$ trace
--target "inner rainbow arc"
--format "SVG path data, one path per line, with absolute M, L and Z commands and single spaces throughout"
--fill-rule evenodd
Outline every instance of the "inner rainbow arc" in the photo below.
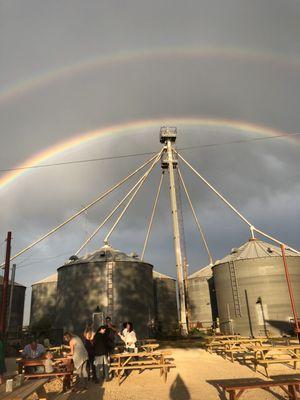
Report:
M 32 166 L 39 165 L 45 161 L 68 150 L 73 149 L 79 146 L 100 138 L 114 135 L 115 134 L 124 134 L 130 132 L 134 134 L 138 134 L 139 130 L 151 128 L 158 129 L 163 125 L 187 126 L 192 127 L 211 127 L 231 129 L 254 134 L 266 136 L 280 136 L 284 135 L 286 139 L 296 141 L 296 139 L 292 138 L 285 132 L 263 126 L 257 125 L 242 121 L 225 119 L 203 118 L 181 117 L 161 117 L 163 118 L 137 120 L 109 126 L 75 135 L 73 138 L 60 142 L 32 156 L 16 167 L 22 169 L 7 172 L 0 177 L 0 190 L 5 188 L 12 182 L 26 174 Z

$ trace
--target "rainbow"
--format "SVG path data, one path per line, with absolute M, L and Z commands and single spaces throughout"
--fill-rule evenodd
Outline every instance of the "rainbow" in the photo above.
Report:
M 101 138 L 114 135 L 120 135 L 128 133 L 139 134 L 141 130 L 150 129 L 158 132 L 159 128 L 163 125 L 176 126 L 180 128 L 189 127 L 215 128 L 222 129 L 229 129 L 238 132 L 243 132 L 266 136 L 273 136 L 284 135 L 285 139 L 294 140 L 287 133 L 267 127 L 256 125 L 241 121 L 222 119 L 205 118 L 171 117 L 166 117 L 157 119 L 148 119 L 126 122 L 121 124 L 109 126 L 76 135 L 72 138 L 54 145 L 32 156 L 17 167 L 22 169 L 7 172 L 0 177 L 0 189 L 4 189 L 12 182 L 28 173 L 31 167 L 35 165 L 40 165 L 47 160 L 62 153 Z
M 51 70 L 36 77 L 19 82 L 12 86 L 0 92 L 0 104 L 12 100 L 32 91 L 48 85 L 58 80 L 66 78 L 70 78 L 82 72 L 87 72 L 96 68 L 102 68 L 116 64 L 152 60 L 163 58 L 177 58 L 181 59 L 196 58 L 207 58 L 236 59 L 252 61 L 271 62 L 284 67 L 300 68 L 300 58 L 280 53 L 271 53 L 233 47 L 224 48 L 196 47 L 185 48 L 179 47 L 160 47 L 158 48 L 152 48 L 145 50 L 130 51 L 107 54 L 87 60 L 64 66 L 55 70 Z

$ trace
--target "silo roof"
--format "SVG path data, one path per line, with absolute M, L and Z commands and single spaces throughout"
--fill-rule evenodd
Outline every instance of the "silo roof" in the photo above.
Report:
M 171 279 L 175 281 L 175 279 L 169 276 L 153 270 L 153 278 L 167 279 Z
M 280 248 L 269 243 L 256 239 L 251 239 L 242 245 L 238 248 L 233 248 L 230 253 L 223 258 L 215 262 L 215 266 L 216 265 L 233 261 L 250 259 L 261 258 L 274 257 L 283 256 Z M 299 256 L 298 254 L 286 247 L 286 256 Z
M 58 276 L 57 272 L 37 282 L 33 283 L 33 285 L 37 284 L 46 283 L 57 282 L 58 278 Z
M 65 265 L 76 263 L 82 263 L 102 261 L 123 261 L 138 262 L 142 262 L 136 253 L 133 253 L 129 255 L 125 253 L 113 248 L 109 245 L 104 245 L 104 246 L 91 253 L 85 255 L 79 258 L 75 256 L 70 257 L 70 260 L 65 263 Z
M 14 282 L 14 286 L 26 287 L 26 286 L 16 282 Z M 3 277 L 0 277 L 0 284 L 3 284 Z M 9 284 L 10 286 L 11 282 L 9 279 Z
M 204 267 L 201 269 L 197 271 L 190 275 L 189 275 L 188 279 L 190 279 L 200 277 L 208 277 L 212 276 L 212 269 L 211 265 L 207 265 L 209 266 Z

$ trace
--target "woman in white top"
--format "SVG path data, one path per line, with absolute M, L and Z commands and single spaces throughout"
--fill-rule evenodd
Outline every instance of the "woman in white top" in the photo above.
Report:
M 137 339 L 135 331 L 133 329 L 133 325 L 131 322 L 127 322 L 127 326 L 126 327 L 123 331 L 123 334 L 119 333 L 120 338 L 125 342 L 125 347 L 126 351 L 133 353 L 135 351 Z

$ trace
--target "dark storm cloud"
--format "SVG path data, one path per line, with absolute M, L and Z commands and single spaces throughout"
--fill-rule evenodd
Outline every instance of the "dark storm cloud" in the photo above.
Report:
M 232 48 L 275 55 L 270 59 L 259 56 L 243 59 L 237 49 L 225 58 L 216 52 L 216 56 L 142 58 L 71 74 L 0 104 L 1 131 L 0 168 L 15 166 L 35 153 L 75 134 L 111 124 L 138 119 L 186 116 L 241 120 L 290 132 L 300 131 L 300 116 L 298 108 L 300 97 L 299 64 L 294 61 L 300 55 L 299 28 L 300 6 L 296 1 L 263 0 L 246 1 L 127 1 L 126 6 L 121 1 L 54 1 L 48 2 L 11 0 L 0 4 L 0 90 L 64 66 L 114 53 L 159 47 L 183 47 Z M 299 214 L 299 143 L 276 139 L 244 144 L 194 150 L 181 153 L 256 225 L 296 247 L 300 247 Z M 0 192 L 2 238 L 9 228 L 14 234 L 13 251 L 17 251 L 60 222 L 136 167 L 144 158 L 136 158 L 38 170 L 28 173 Z M 130 187 L 129 183 L 124 189 L 117 192 L 49 240 L 19 259 L 18 279 L 28 285 L 50 274 L 71 255 Z M 193 200 L 206 232 L 215 258 L 220 258 L 233 247 L 248 239 L 249 231 L 208 189 L 182 167 Z M 113 246 L 125 251 L 141 251 L 151 207 L 159 177 L 157 170 L 111 238 Z M 160 149 L 157 130 L 143 130 L 139 134 L 103 139 L 55 157 L 54 162 Z M 175 276 L 171 222 L 167 187 L 165 183 L 146 258 L 161 271 Z M 182 125 L 179 129 L 178 147 L 221 142 L 238 138 L 250 138 L 250 134 L 221 129 L 192 128 Z M 199 239 L 189 210 L 184 202 L 185 228 L 191 271 L 206 264 L 207 258 Z M 112 220 L 89 247 L 89 252 L 100 246 Z

